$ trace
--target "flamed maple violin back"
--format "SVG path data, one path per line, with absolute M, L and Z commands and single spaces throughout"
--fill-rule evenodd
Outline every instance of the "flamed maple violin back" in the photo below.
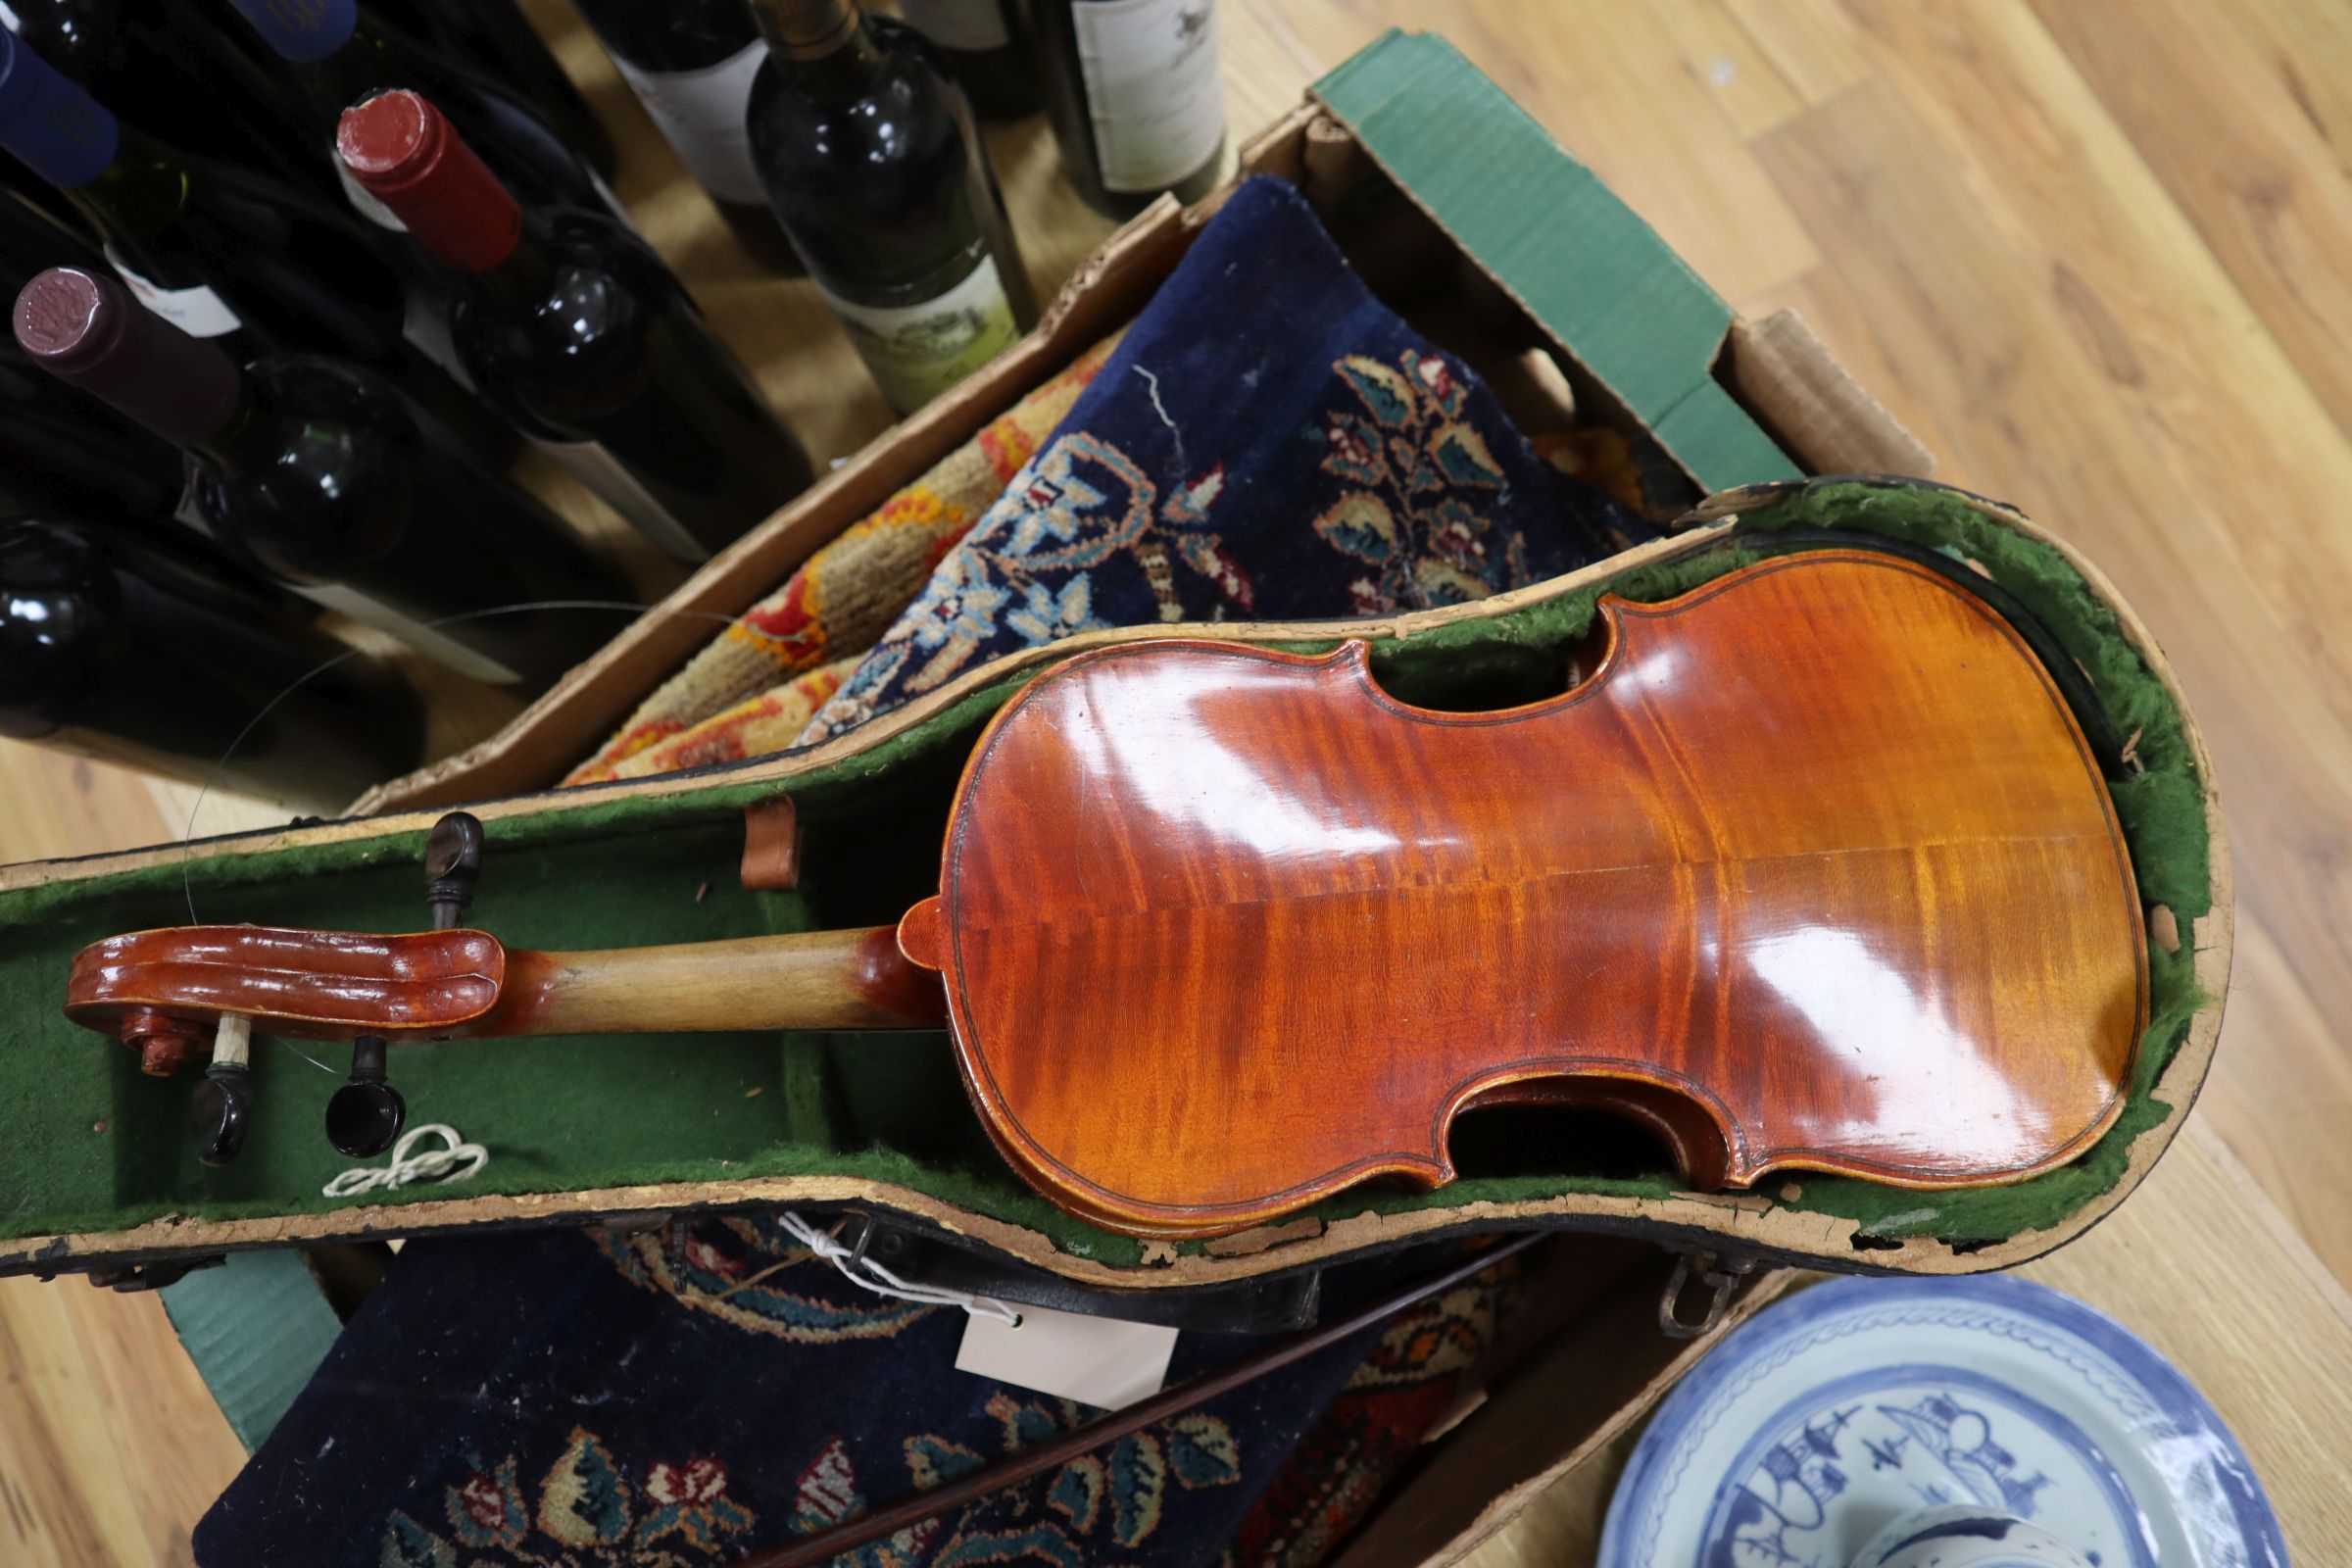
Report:
M 1372 681 L 1360 643 L 1316 660 L 1201 642 L 1136 645 L 1081 656 L 1040 679 L 999 716 L 968 765 L 949 834 L 940 895 L 902 928 L 908 955 L 944 969 L 956 1043 L 981 1116 L 1015 1166 L 1063 1204 L 1122 1229 L 1164 1236 L 1231 1231 L 1381 1173 L 1444 1182 L 1451 1118 L 1481 1099 L 1594 1099 L 1651 1126 L 1697 1185 L 1746 1185 L 1771 1167 L 1830 1168 L 1926 1188 L 2016 1179 L 2075 1157 L 2112 1120 L 2146 1009 L 2145 956 L 2133 878 L 2102 778 L 2058 692 L 2014 630 L 1973 596 L 1918 565 L 1867 553 L 1826 552 L 1771 560 L 1658 607 L 1603 602 L 1614 636 L 1601 669 L 1565 696 L 1506 712 L 1439 713 L 1397 704 Z

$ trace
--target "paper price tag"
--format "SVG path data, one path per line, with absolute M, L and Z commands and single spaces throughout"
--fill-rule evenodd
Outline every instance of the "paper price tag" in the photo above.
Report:
M 1178 1333 L 1175 1328 L 1062 1312 L 1024 1304 L 1017 1329 L 992 1318 L 969 1317 L 955 1364 L 957 1369 L 1011 1385 L 1106 1409 L 1124 1408 L 1161 1391 Z

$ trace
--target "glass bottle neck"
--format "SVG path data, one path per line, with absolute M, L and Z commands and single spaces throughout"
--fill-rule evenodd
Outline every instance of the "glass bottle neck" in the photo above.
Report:
M 216 431 L 187 443 L 187 451 L 223 473 L 234 473 L 270 464 L 275 460 L 275 422 L 257 403 L 250 377 L 243 380 L 234 414 Z
M 821 101 L 856 97 L 882 63 L 882 54 L 855 0 L 752 0 L 752 11 L 768 45 L 775 68 L 795 90 Z
M 185 207 L 190 182 L 186 168 L 160 145 L 129 126 L 122 126 L 115 158 L 96 178 L 61 190 L 107 243 L 130 246 L 163 232 Z
M 308 61 L 288 63 L 288 69 L 330 132 L 346 107 L 391 85 L 420 86 L 406 66 L 406 52 L 398 39 L 371 14 L 361 10 L 354 19 L 350 35 L 328 54 Z
M 496 265 L 479 271 L 460 275 L 463 284 L 504 310 L 522 307 L 543 295 L 556 267 L 526 211 L 513 250 Z

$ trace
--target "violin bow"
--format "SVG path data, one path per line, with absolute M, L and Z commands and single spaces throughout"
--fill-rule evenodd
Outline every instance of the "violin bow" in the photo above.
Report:
M 878 1511 L 802 1540 L 740 1559 L 734 1568 L 812 1568 L 867 1544 L 940 1516 L 987 1494 L 1050 1470 L 1151 1425 L 1185 1412 L 1371 1328 L 1417 1303 L 1460 1284 L 1544 1240 L 1546 1232 L 1533 1231 L 1497 1243 L 1442 1271 L 1404 1286 L 1341 1320 L 1301 1331 L 1227 1366 L 1074 1429 L 1059 1438 L 972 1471 L 942 1487 L 913 1494 Z

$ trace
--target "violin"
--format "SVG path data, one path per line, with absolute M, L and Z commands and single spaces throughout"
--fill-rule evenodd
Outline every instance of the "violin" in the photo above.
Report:
M 480 832 L 436 831 L 436 930 L 400 936 L 199 925 L 101 940 L 74 960 L 65 1011 L 168 1068 L 217 1033 L 209 1081 L 227 1134 L 250 1031 L 360 1043 L 329 1132 L 348 1152 L 388 1146 L 401 1112 L 381 1069 L 387 1044 L 625 1031 L 948 1028 L 974 1109 L 1014 1170 L 1067 1211 L 1135 1236 L 1208 1237 L 1272 1219 L 1374 1177 L 1435 1187 L 1453 1178 L 1447 1133 L 1463 1111 L 1503 1102 L 1592 1106 L 1646 1127 L 1692 1189 L 1745 1188 L 1775 1169 L 1830 1170 L 1924 1190 L 2020 1180 L 2082 1154 L 2117 1116 L 2149 1002 L 2140 901 L 2104 777 L 2057 683 L 2013 625 L 1951 576 L 1883 553 L 1825 549 L 1761 561 L 1663 604 L 1601 600 L 1598 663 L 1562 695 L 1501 711 L 1431 711 L 1383 691 L 1360 640 L 1315 658 L 1202 640 L 1126 643 L 1067 659 L 1012 698 L 983 732 L 961 777 L 944 840 L 939 890 L 891 926 L 601 952 L 529 953 L 454 922 Z

